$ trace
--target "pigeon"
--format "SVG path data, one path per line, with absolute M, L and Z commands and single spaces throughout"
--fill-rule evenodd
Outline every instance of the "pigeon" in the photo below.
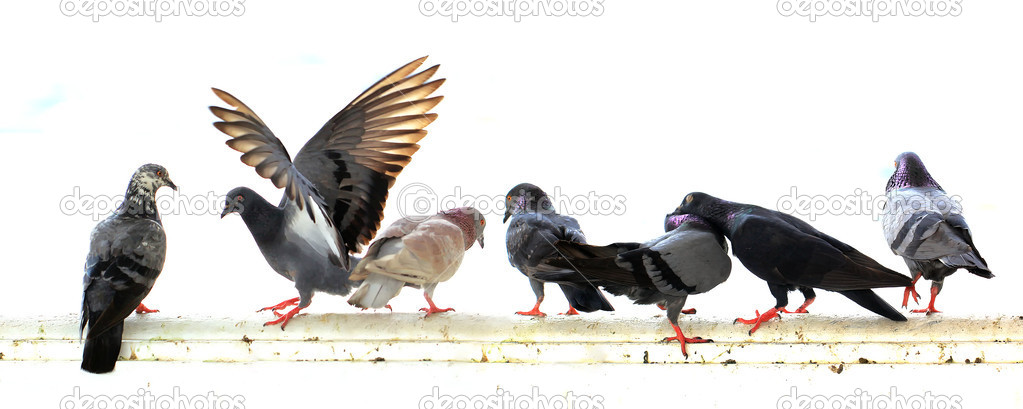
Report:
M 444 97 L 428 97 L 443 84 L 444 78 L 428 82 L 438 69 L 437 65 L 413 74 L 427 58 L 422 57 L 392 72 L 366 90 L 333 117 L 312 137 L 292 160 L 282 143 L 250 108 L 232 95 L 215 88 L 213 93 L 235 109 L 210 107 L 211 112 L 223 121 L 213 123 L 216 128 L 232 138 L 225 143 L 242 154 L 241 161 L 285 191 L 279 205 L 275 206 L 247 187 L 235 188 L 228 193 L 222 217 L 232 213 L 240 214 L 265 259 L 274 271 L 294 282 L 300 296 L 263 309 L 272 311 L 278 318 L 263 325 L 281 324 L 282 331 L 291 318 L 310 305 L 314 291 L 346 296 L 359 282 L 350 279 L 351 253 L 357 253 L 372 239 L 380 225 L 389 188 L 420 146 L 416 144 L 427 134 L 424 128 L 438 117 L 430 112 Z M 276 312 L 290 306 L 296 307 L 283 314 Z
M 706 220 L 731 240 L 733 253 L 750 272 L 767 282 L 769 288 L 778 303 L 762 315 L 757 310 L 755 319 L 735 321 L 754 325 L 749 333 L 755 332 L 763 322 L 778 316 L 788 304 L 787 293 L 801 287 L 816 288 L 838 292 L 866 309 L 895 321 L 906 321 L 905 317 L 874 293 L 871 288 L 906 286 L 911 282 L 909 277 L 887 268 L 850 246 L 816 229 L 807 223 L 791 215 L 753 205 L 725 201 L 704 193 L 695 192 L 687 195 L 677 209 L 668 215 L 693 214 Z
M 122 202 L 113 214 L 98 224 L 91 233 L 89 253 L 86 258 L 80 332 L 85 338 L 81 369 L 93 373 L 107 373 L 113 371 L 120 351 L 125 318 L 135 311 L 156 311 L 144 308 L 141 302 L 151 290 L 162 270 L 166 254 L 166 238 L 154 196 L 158 189 L 165 186 L 177 190 L 164 166 L 147 164 L 140 167 L 133 175 Z
M 962 214 L 961 204 L 947 194 L 929 173 L 916 153 L 906 152 L 899 155 L 895 162 L 896 169 L 886 185 L 886 208 L 882 218 L 884 233 L 888 243 L 894 253 L 903 257 L 913 276 L 912 284 L 905 289 L 902 307 L 906 308 L 911 294 L 916 302 L 919 297 L 914 284 L 922 277 L 932 281 L 930 301 L 927 308 L 911 310 L 915 313 L 939 313 L 934 304 L 945 278 L 959 269 L 964 269 L 985 279 L 994 277 L 974 244 L 970 230 Z
M 534 277 L 537 272 L 555 272 L 574 273 L 572 269 L 556 268 L 542 262 L 557 254 L 553 245 L 557 240 L 585 243 L 586 239 L 576 219 L 557 214 L 548 195 L 537 186 L 527 183 L 521 183 L 510 190 L 506 196 L 506 207 L 503 222 L 507 223 L 511 219 L 506 235 L 507 254 L 510 264 L 529 278 L 530 285 L 536 297 L 536 302 L 532 310 L 516 312 L 521 315 L 546 316 L 539 309 L 544 299 L 544 281 Z M 597 288 L 584 282 L 580 285 L 576 283 L 565 283 L 559 284 L 571 308 L 563 315 L 579 315 L 578 311 L 591 312 L 599 310 L 610 311 L 615 310 Z
M 438 283 L 449 280 L 459 268 L 465 253 L 476 241 L 483 249 L 486 222 L 482 214 L 472 207 L 462 207 L 444 211 L 429 217 L 402 218 L 381 231 L 378 237 L 369 247 L 365 255 L 352 272 L 352 279 L 364 280 L 361 286 L 348 300 L 351 305 L 365 309 L 387 307 L 387 302 L 396 296 L 405 285 L 423 289 L 428 308 L 420 309 L 428 315 L 454 310 L 450 308 L 439 309 L 432 300 L 433 293 Z
M 616 243 L 605 246 L 597 246 L 567 241 L 559 241 L 554 244 L 562 256 L 548 261 L 552 266 L 577 269 L 578 274 L 564 273 L 538 272 L 537 276 L 550 281 L 563 280 L 585 284 L 597 283 L 613 294 L 627 296 L 637 304 L 665 303 L 667 316 L 676 335 L 663 341 L 680 341 L 683 356 L 688 357 L 686 343 L 713 342 L 708 339 L 686 337 L 678 325 L 678 317 L 689 295 L 705 293 L 722 283 L 728 278 L 731 270 L 731 260 L 727 252 L 728 245 L 722 234 L 706 221 L 696 216 L 688 215 L 671 216 L 670 224 L 676 227 L 659 237 L 643 243 Z

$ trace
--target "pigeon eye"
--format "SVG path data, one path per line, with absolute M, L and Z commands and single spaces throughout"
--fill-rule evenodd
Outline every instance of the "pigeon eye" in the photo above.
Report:
M 236 201 L 243 201 L 244 197 L 241 195 L 239 195 L 235 197 Z
M 157 171 L 156 174 L 157 176 L 162 178 L 164 176 L 164 172 L 161 170 L 162 171 Z
M 693 199 L 693 195 L 691 193 L 689 196 L 688 194 L 684 201 L 687 204 L 691 203 Z
M 481 226 L 485 225 L 485 220 L 480 220 L 480 226 Z

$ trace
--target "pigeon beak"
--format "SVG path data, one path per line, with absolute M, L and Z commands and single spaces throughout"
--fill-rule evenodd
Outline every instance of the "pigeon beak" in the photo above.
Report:
M 167 186 L 171 188 L 175 191 L 178 191 L 178 188 L 176 184 L 168 178 L 165 178 L 164 180 Z
M 480 236 L 477 241 L 478 241 L 479 245 L 480 245 L 481 249 L 484 248 L 484 240 L 483 236 Z
M 510 218 L 511 214 L 510 210 L 506 210 L 504 216 L 502 223 L 502 224 L 506 223 L 509 218 Z
M 225 207 L 223 211 L 220 215 L 222 219 L 227 215 L 236 211 L 235 207 L 235 203 L 232 201 L 228 201 L 230 202 L 225 203 Z

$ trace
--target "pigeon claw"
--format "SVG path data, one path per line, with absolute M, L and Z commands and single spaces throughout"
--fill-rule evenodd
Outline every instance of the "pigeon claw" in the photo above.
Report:
M 262 308 L 256 311 L 259 312 L 269 310 L 274 312 L 279 318 L 281 315 L 277 311 L 288 307 L 297 305 L 301 299 L 299 297 L 295 297 L 281 302 L 275 305 Z
M 674 328 L 676 335 L 675 337 L 667 337 L 662 340 L 662 342 L 680 341 L 682 353 L 685 358 L 688 358 L 688 354 L 686 348 L 686 343 L 704 343 L 713 342 L 713 339 L 704 339 L 700 337 L 689 338 L 685 337 L 680 328 L 672 323 L 673 330 Z
M 785 313 L 790 313 L 801 314 L 810 313 L 806 308 L 814 302 L 815 298 L 810 298 L 805 300 L 805 302 L 798 308 L 794 311 L 789 311 L 784 308 L 778 311 Z
M 537 303 L 534 306 L 531 310 L 527 311 L 520 311 L 515 313 L 519 315 L 545 317 L 546 315 L 539 310 L 540 305 L 542 301 L 538 299 Z
M 283 331 L 290 320 L 300 312 L 304 308 L 300 307 L 296 307 L 284 314 L 280 314 L 274 311 L 279 317 L 275 320 L 269 321 L 264 323 L 263 326 L 268 326 L 272 325 L 281 324 L 281 330 Z
M 755 326 L 748 331 L 749 335 L 751 335 L 760 327 L 761 323 L 765 322 L 776 317 L 781 318 L 778 314 L 779 310 L 775 308 L 772 308 L 763 314 L 760 314 L 759 310 L 756 310 L 756 317 L 752 319 L 737 318 L 733 323 L 740 323 L 749 325 L 751 324 Z
M 135 313 L 138 314 L 144 314 L 155 313 L 159 312 L 159 310 L 147 308 L 144 304 L 140 303 L 138 307 L 135 309 Z
M 697 311 L 695 308 L 691 308 L 689 309 L 684 309 L 679 312 L 682 314 L 692 315 L 697 313 Z
M 938 293 L 938 288 L 933 286 L 932 285 L 931 292 L 931 298 L 927 308 L 911 310 L 911 312 L 916 313 L 925 313 L 928 315 L 935 313 L 942 313 L 935 308 L 935 300 Z
M 904 291 L 904 298 L 902 304 L 903 309 L 908 307 L 908 301 L 911 295 L 916 304 L 919 304 L 919 299 L 921 298 L 918 292 L 916 291 L 915 286 L 921 275 L 916 275 L 913 280 L 911 285 L 907 286 Z
M 426 312 L 425 317 L 429 317 L 431 314 L 452 311 L 456 311 L 452 308 L 446 308 L 442 309 L 437 307 L 430 296 L 424 291 L 424 297 L 428 303 L 429 307 L 420 309 L 421 312 Z
M 564 313 L 559 313 L 559 315 L 564 315 L 569 316 L 576 315 L 580 315 L 580 314 L 574 307 L 570 306 L 568 310 Z

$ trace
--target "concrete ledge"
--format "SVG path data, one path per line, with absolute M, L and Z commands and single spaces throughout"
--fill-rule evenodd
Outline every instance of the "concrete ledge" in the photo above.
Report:
M 394 313 L 320 314 L 302 315 L 291 322 L 286 331 L 260 324 L 269 317 L 264 314 L 240 318 L 188 316 L 177 317 L 161 314 L 134 316 L 127 320 L 121 357 L 126 360 L 216 362 L 299 361 L 424 361 L 545 363 L 651 363 L 836 364 L 845 363 L 924 364 L 964 363 L 1023 364 L 1023 317 L 913 317 L 901 324 L 882 319 L 786 314 L 782 320 L 768 323 L 750 337 L 745 326 L 687 316 L 681 319 L 686 335 L 715 339 L 713 343 L 689 345 L 689 359 L 684 358 L 677 343 L 658 342 L 673 333 L 663 317 L 625 318 L 607 314 L 598 316 L 533 318 L 514 316 L 486 316 L 458 313 L 423 318 L 422 314 Z M 82 356 L 76 315 L 57 317 L 1 319 L 0 360 L 33 361 L 77 361 Z

